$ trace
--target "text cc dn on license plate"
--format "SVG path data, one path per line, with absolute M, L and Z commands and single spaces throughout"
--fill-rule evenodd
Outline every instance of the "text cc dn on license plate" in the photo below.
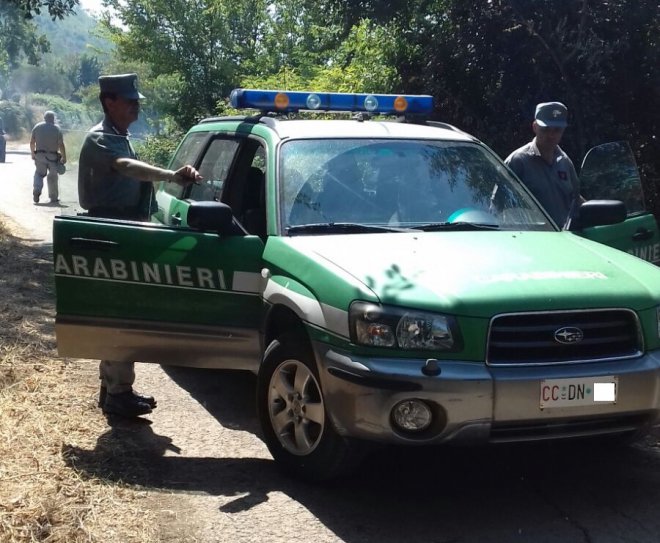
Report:
M 601 377 L 591 377 L 567 379 L 550 379 L 542 380 L 540 384 L 540 408 L 585 406 L 616 403 L 618 384 L 618 377 L 612 376 L 605 376 Z

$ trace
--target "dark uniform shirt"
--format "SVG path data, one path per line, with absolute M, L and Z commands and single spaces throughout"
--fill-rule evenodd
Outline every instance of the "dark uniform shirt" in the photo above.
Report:
M 523 182 L 553 219 L 560 227 L 564 225 L 573 204 L 579 197 L 579 180 L 573 164 L 569 157 L 557 146 L 552 163 L 548 164 L 542 157 L 534 140 L 511 153 L 504 161 Z
M 93 216 L 142 220 L 148 219 L 153 196 L 153 189 L 152 185 L 122 174 L 113 168 L 114 161 L 119 158 L 138 158 L 127 136 L 119 133 L 106 116 L 103 121 L 89 130 L 81 148 L 79 163 L 78 188 L 80 205 Z

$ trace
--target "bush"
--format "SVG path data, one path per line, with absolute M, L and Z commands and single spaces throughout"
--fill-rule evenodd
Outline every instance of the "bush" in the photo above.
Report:
M 172 132 L 167 134 L 155 135 L 148 136 L 143 140 L 135 145 L 136 151 L 140 160 L 156 166 L 165 167 L 169 164 L 170 160 L 173 155 L 176 148 L 183 135 L 178 132 Z
M 17 103 L 12 101 L 0 101 L 0 116 L 3 120 L 4 124 L 4 131 L 13 137 L 21 137 L 29 125 L 30 121 L 27 117 L 24 107 Z
M 58 124 L 64 129 L 82 129 L 87 130 L 99 120 L 95 119 L 98 115 L 97 111 L 91 111 L 84 105 L 79 103 L 75 103 L 58 96 L 38 94 L 32 94 L 30 97 L 30 104 L 33 115 L 32 124 L 43 120 L 43 113 L 47 110 L 51 110 L 55 112 L 58 120 Z

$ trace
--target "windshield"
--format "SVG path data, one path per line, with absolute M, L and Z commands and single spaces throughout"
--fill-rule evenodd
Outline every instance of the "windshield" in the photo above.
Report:
M 468 142 L 380 139 L 319 139 L 287 141 L 281 147 L 279 180 L 282 223 L 285 233 L 318 233 L 325 227 L 331 232 L 341 225 L 341 232 L 396 231 L 413 228 L 423 230 L 460 229 L 462 224 L 471 229 L 550 230 L 554 228 L 535 202 L 522 190 L 503 164 L 482 146 Z

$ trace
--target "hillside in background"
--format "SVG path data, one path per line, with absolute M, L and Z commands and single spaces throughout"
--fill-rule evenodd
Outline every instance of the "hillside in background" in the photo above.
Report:
M 51 45 L 51 53 L 44 58 L 44 63 L 48 62 L 49 56 L 60 60 L 75 55 L 89 54 L 97 56 L 105 56 L 112 50 L 113 44 L 108 40 L 101 36 L 99 23 L 96 19 L 83 9 L 79 7 L 74 15 L 68 16 L 61 20 L 54 21 L 45 13 L 35 17 L 34 21 L 40 32 L 46 36 Z

